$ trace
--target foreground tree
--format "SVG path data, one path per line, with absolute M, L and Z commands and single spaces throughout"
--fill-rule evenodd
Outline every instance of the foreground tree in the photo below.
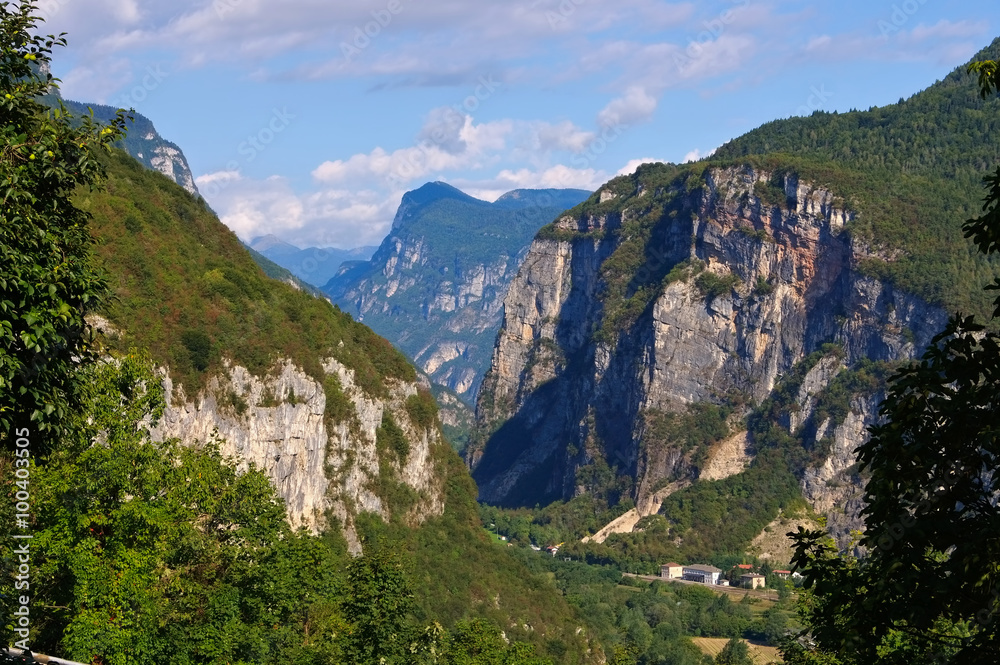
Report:
M 121 112 L 112 124 L 100 128 L 88 118 L 74 120 L 64 109 L 52 111 L 37 102 L 56 82 L 46 71 L 53 47 L 66 44 L 62 37 L 34 35 L 38 20 L 33 2 L 13 3 L 0 1 L 0 240 L 0 436 L 6 448 L 13 429 L 32 432 L 35 454 L 48 449 L 55 436 L 64 433 L 69 415 L 80 405 L 78 386 L 73 377 L 74 369 L 91 358 L 86 317 L 107 293 L 106 285 L 91 261 L 88 215 L 72 205 L 71 198 L 78 187 L 95 187 L 103 177 L 95 152 L 107 149 L 124 135 L 125 117 Z
M 902 370 L 891 379 L 889 393 L 881 408 L 882 424 L 871 428 L 871 439 L 858 450 L 861 468 L 871 474 L 866 486 L 865 535 L 861 542 L 868 554 L 860 560 L 842 559 L 822 533 L 799 531 L 795 564 L 806 571 L 812 594 L 804 610 L 816 646 L 787 645 L 788 662 L 995 664 L 1000 661 L 1000 511 L 1000 336 L 968 317 L 955 316 L 933 342 L 919 364 Z M 1000 169 L 988 177 L 983 215 L 964 224 L 965 233 L 985 255 L 1000 253 Z M 984 97 L 1000 88 L 1000 71 L 995 61 L 973 64 Z M 993 319 L 1000 320 L 1000 301 L 997 297 Z M 1000 289 L 1000 278 L 987 289 Z

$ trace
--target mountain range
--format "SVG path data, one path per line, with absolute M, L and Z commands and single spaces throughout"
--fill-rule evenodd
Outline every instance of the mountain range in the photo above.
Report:
M 92 321 L 110 355 L 147 349 L 166 387 L 166 408 L 152 435 L 197 448 L 212 440 L 243 469 L 261 469 L 284 502 L 287 521 L 342 548 L 343 560 L 386 543 L 411 557 L 419 618 L 438 617 L 450 626 L 470 617 L 486 618 L 558 663 L 607 662 L 625 633 L 651 663 L 680 639 L 681 611 L 741 613 L 745 622 L 696 629 L 715 635 L 744 635 L 752 619 L 709 593 L 639 593 L 618 571 L 655 572 L 664 561 L 702 561 L 729 567 L 748 558 L 788 564 L 787 546 L 773 546 L 767 535 L 823 521 L 844 548 L 858 526 L 864 480 L 854 452 L 878 417 L 887 377 L 922 351 L 955 309 L 982 315 L 990 306 L 980 287 L 1000 275 L 1000 264 L 973 251 L 960 226 L 979 211 L 983 178 L 1000 160 L 1000 101 L 982 100 L 964 66 L 924 91 L 888 107 L 775 121 L 725 144 L 710 159 L 690 164 L 646 164 L 591 191 L 516 189 L 490 204 L 437 181 L 405 194 L 388 236 L 368 259 L 344 259 L 319 292 L 309 284 L 342 257 L 322 248 L 301 250 L 266 235 L 245 247 L 200 198 L 181 152 L 138 115 L 124 148 L 106 159 L 107 190 L 78 193 L 77 205 L 88 212 L 114 298 Z M 462 463 L 446 438 L 467 424 L 444 416 L 460 399 L 476 402 L 476 424 Z M 522 545 L 554 545 L 570 563 L 498 542 L 500 535 Z M 975 58 L 1000 56 L 999 40 Z
M 443 182 L 432 182 L 404 195 L 390 232 L 369 261 L 347 264 L 322 288 L 337 305 L 394 343 L 434 380 L 472 402 L 486 370 L 501 317 L 501 303 L 534 234 L 562 211 L 584 200 L 590 193 L 582 190 L 513 190 L 492 203 L 478 200 Z

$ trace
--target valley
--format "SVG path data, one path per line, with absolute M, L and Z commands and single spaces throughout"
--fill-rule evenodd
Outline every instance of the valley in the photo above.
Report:
M 0 606 L 0 625 L 10 646 L 93 664 L 246 663 L 508 665 L 821 665 L 987 663 L 996 653 L 995 544 L 997 403 L 1000 172 L 997 140 L 1000 38 L 932 85 L 892 105 L 774 120 L 681 164 L 639 160 L 589 190 L 510 171 L 479 187 L 434 180 L 392 193 L 399 204 L 380 244 L 361 244 L 330 203 L 358 193 L 335 178 L 360 162 L 383 178 L 396 154 L 323 162 L 309 177 L 337 185 L 311 201 L 333 229 L 304 248 L 281 238 L 310 224 L 304 205 L 278 221 L 240 218 L 241 228 L 276 228 L 251 237 L 226 226 L 201 192 L 222 171 L 196 179 L 181 147 L 161 137 L 147 116 L 62 99 L 47 68 L 51 44 L 31 35 L 31 4 L 0 10 L 9 41 L 0 68 L 6 98 L 0 179 L 6 182 L 0 263 L 0 518 L 8 541 L 31 541 L 22 559 L 2 558 L 0 597 L 12 599 L 30 569 L 32 596 Z M 515 124 L 449 126 L 453 113 L 430 114 L 456 133 L 421 131 L 421 159 L 453 163 Z M 536 123 L 526 144 L 538 153 L 554 129 Z M 350 208 L 369 222 L 386 205 Z M 579 158 L 585 137 L 570 133 Z

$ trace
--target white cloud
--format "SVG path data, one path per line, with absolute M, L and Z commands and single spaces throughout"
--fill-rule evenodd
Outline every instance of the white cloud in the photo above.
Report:
M 632 125 L 649 120 L 657 108 L 658 103 L 656 98 L 651 95 L 643 88 L 639 86 L 633 86 L 628 89 L 624 96 L 614 99 L 598 114 L 598 121 L 602 127 L 613 127 L 621 125 Z
M 219 212 L 221 221 L 245 240 L 271 233 L 300 246 L 316 245 L 349 248 L 364 245 L 378 244 L 387 233 L 403 192 L 384 192 L 369 190 L 326 189 L 306 194 L 297 194 L 286 179 L 275 176 L 261 180 L 248 178 L 230 170 L 200 176 L 195 181 L 212 207 Z
M 874 34 L 870 32 L 836 35 L 824 34 L 811 38 L 803 48 L 803 53 L 814 59 L 828 62 L 832 60 L 840 61 L 861 59 L 881 61 L 927 61 L 952 65 L 966 60 L 974 54 L 981 45 L 978 40 L 989 36 L 989 24 L 984 21 L 973 21 L 967 20 L 954 22 L 943 19 L 931 25 L 920 23 L 910 24 L 917 19 L 906 16 L 906 21 L 898 19 L 894 23 L 889 16 L 879 22 L 880 30 Z
M 567 150 L 577 153 L 582 152 L 595 140 L 596 136 L 595 132 L 586 131 L 578 127 L 568 119 L 557 124 L 541 123 L 537 124 L 537 134 L 539 146 L 542 150 Z
M 423 179 L 431 174 L 450 170 L 482 168 L 506 148 L 506 138 L 513 130 L 513 122 L 508 119 L 475 125 L 471 116 L 450 116 L 452 125 L 442 124 L 437 114 L 432 114 L 432 118 L 421 133 L 422 139 L 416 145 L 396 150 L 390 153 L 379 147 L 368 153 L 358 153 L 344 160 L 330 160 L 319 165 L 311 174 L 318 182 L 338 184 L 367 181 L 375 177 L 396 186 Z
M 638 167 L 644 164 L 651 163 L 666 163 L 666 160 L 649 157 L 646 158 L 632 159 L 615 174 L 619 176 L 624 175 L 629 175 L 635 172 Z
M 505 193 L 515 189 L 577 188 L 593 191 L 609 179 L 609 174 L 592 168 L 576 169 L 560 164 L 539 170 L 527 169 L 503 169 L 492 179 L 478 180 L 469 180 L 461 179 L 452 181 L 453 185 L 471 195 L 484 200 L 493 201 Z

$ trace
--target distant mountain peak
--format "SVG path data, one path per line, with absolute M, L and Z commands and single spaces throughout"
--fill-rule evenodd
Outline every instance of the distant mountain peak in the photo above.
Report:
M 435 181 L 427 183 L 416 189 L 405 193 L 402 199 L 393 222 L 393 229 L 399 228 L 406 220 L 412 217 L 421 209 L 426 206 L 442 200 L 454 200 L 476 205 L 489 206 L 489 203 L 473 197 L 463 192 L 450 184 L 440 181 Z
M 295 250 L 299 250 L 300 248 L 285 241 L 272 234 L 265 234 L 267 235 L 258 236 L 252 239 L 249 244 L 250 247 L 259 252 L 263 252 L 276 247 L 280 247 Z

